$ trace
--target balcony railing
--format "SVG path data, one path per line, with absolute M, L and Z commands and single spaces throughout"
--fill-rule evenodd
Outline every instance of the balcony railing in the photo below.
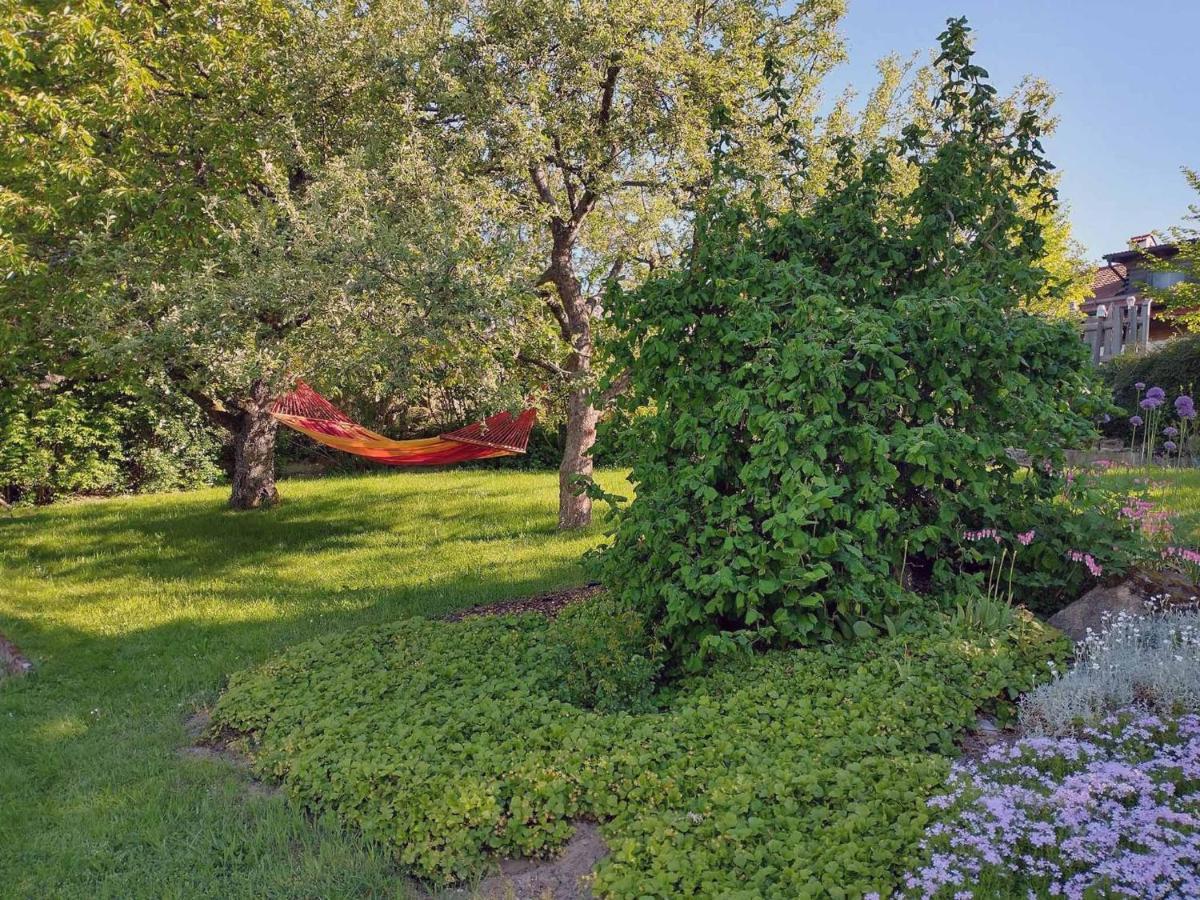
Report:
M 1093 364 L 1098 364 L 1129 349 L 1146 348 L 1149 344 L 1151 313 L 1151 300 L 1144 298 L 1130 298 L 1098 303 L 1094 313 L 1085 320 L 1082 340 L 1090 346 Z

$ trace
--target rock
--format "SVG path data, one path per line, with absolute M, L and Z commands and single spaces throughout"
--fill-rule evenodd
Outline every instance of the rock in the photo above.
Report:
M 1113 617 L 1123 612 L 1131 615 L 1140 616 L 1148 612 L 1143 591 L 1137 584 L 1130 580 L 1112 587 L 1096 587 L 1048 619 L 1050 625 L 1060 630 L 1074 641 L 1082 640 L 1086 636 L 1088 629 L 1098 633 L 1102 630 L 1105 613 Z

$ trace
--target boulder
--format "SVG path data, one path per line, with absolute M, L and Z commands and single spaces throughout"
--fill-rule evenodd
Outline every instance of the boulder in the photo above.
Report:
M 1101 631 L 1106 613 L 1113 617 L 1123 612 L 1131 615 L 1140 616 L 1149 613 L 1145 594 L 1141 586 L 1132 581 L 1126 581 L 1111 587 L 1101 586 L 1094 588 L 1050 618 L 1048 623 L 1075 641 L 1083 640 L 1089 629 L 1097 633 Z

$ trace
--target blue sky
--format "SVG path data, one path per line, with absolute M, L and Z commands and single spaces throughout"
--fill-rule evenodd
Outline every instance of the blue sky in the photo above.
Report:
M 1149 4 L 1078 0 L 851 0 L 843 29 L 851 59 L 828 84 L 831 89 L 852 82 L 863 93 L 874 81 L 874 61 L 894 51 L 905 54 L 933 47 L 947 17 L 966 14 L 975 34 L 978 63 L 988 70 L 999 90 L 1008 91 L 1027 73 L 1045 78 L 1058 93 L 1059 131 L 1046 143 L 1049 157 L 1062 173 L 1061 197 L 1067 203 L 1074 233 L 1093 259 L 1125 247 L 1128 236 L 1178 224 L 1198 199 L 1185 182 L 1179 167 L 1200 168 L 1200 0 L 1172 0 Z

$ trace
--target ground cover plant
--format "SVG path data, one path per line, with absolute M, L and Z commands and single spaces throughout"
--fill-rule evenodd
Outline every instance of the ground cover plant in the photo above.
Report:
M 1069 738 L 1032 737 L 991 749 L 981 762 L 957 764 L 947 792 L 930 800 L 934 809 L 951 809 L 952 815 L 928 830 L 929 863 L 905 880 L 911 896 L 948 898 L 1037 896 L 1078 900 L 1091 897 L 1184 898 L 1200 895 L 1200 716 L 1160 716 L 1134 708 L 1118 711 Z
M 263 661 L 287 645 L 346 628 L 416 615 L 436 617 L 462 608 L 583 583 L 579 557 L 601 533 L 557 534 L 555 527 L 557 480 L 552 473 L 459 472 L 397 473 L 288 482 L 286 502 L 267 513 L 238 514 L 225 509 L 227 489 L 85 502 L 0 514 L 0 631 L 35 663 L 34 674 L 0 681 L 0 895 L 26 897 L 267 897 L 406 896 L 405 884 L 391 854 L 328 822 L 306 820 L 280 796 L 248 790 L 247 775 L 228 764 L 178 755 L 191 741 L 184 722 L 194 709 L 215 699 L 228 674 Z M 614 490 L 620 475 L 601 473 Z
M 889 890 L 913 859 L 927 815 L 922 801 L 945 777 L 955 734 L 975 721 L 976 711 L 1030 688 L 1065 647 L 1025 614 L 999 632 L 953 627 L 936 614 L 915 623 L 906 635 L 806 651 L 782 651 L 742 658 L 671 685 L 648 712 L 602 711 L 569 703 L 550 626 L 538 616 L 522 616 L 441 623 L 412 619 L 321 639 L 293 648 L 259 669 L 236 676 L 214 711 L 216 727 L 249 734 L 259 768 L 282 781 L 308 809 L 335 815 L 376 842 L 394 845 L 399 861 L 424 878 L 447 883 L 481 874 L 491 855 L 549 854 L 572 834 L 572 818 L 598 818 L 613 854 L 599 867 L 595 889 L 601 896 L 821 896 Z
M 992 746 L 980 759 L 956 763 L 945 791 L 928 800 L 938 819 L 926 829 L 924 864 L 904 879 L 906 894 L 930 898 L 1035 896 L 1079 900 L 1092 897 L 1183 898 L 1200 893 L 1200 648 L 1200 616 L 1194 603 L 1162 608 L 1151 603 L 1145 615 L 1111 614 L 1075 648 L 1072 667 L 1025 694 L 1020 701 L 1021 739 Z
M 1200 618 L 1193 602 L 1191 611 L 1171 611 L 1151 616 L 1134 616 L 1124 612 L 1105 616 L 1100 631 L 1089 633 L 1074 649 L 1075 665 L 1057 680 L 1041 685 L 1022 699 L 1021 722 L 1026 730 L 1054 735 L 1067 734 L 1108 715 L 1136 705 L 1167 716 L 1180 710 L 1200 710 Z

